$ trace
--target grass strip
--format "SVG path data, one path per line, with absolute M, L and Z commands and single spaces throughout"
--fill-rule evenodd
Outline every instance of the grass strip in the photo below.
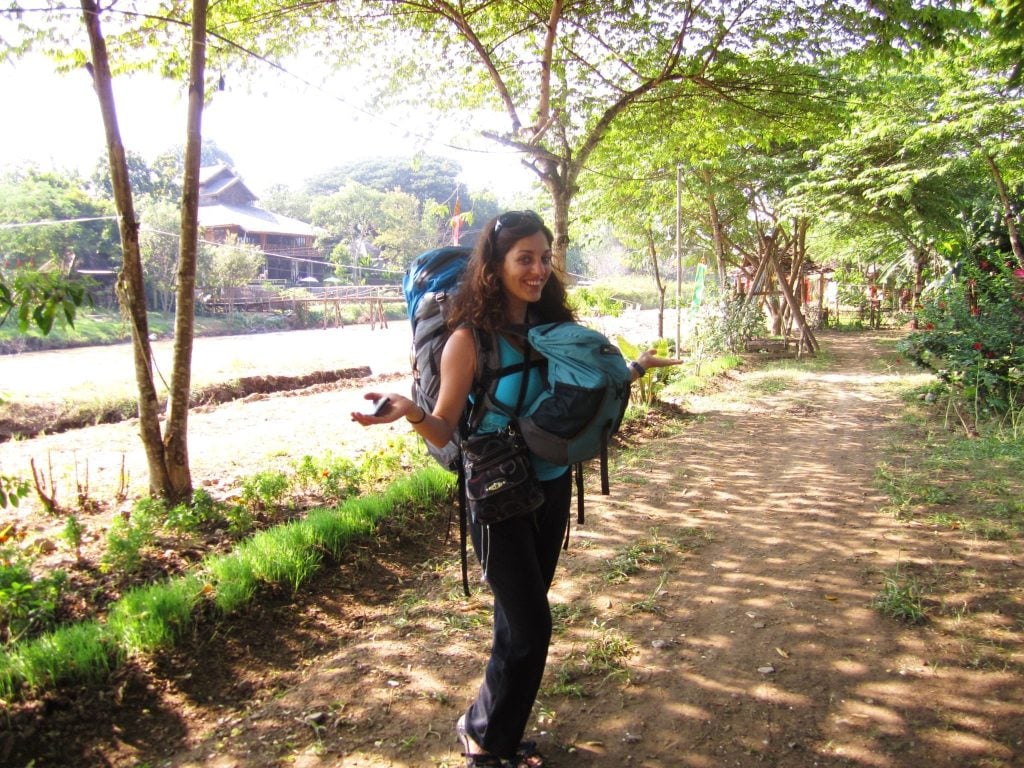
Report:
M 197 571 L 128 592 L 112 606 L 105 623 L 91 620 L 68 626 L 0 651 L 0 699 L 11 700 L 26 691 L 38 692 L 74 682 L 100 682 L 126 658 L 173 646 L 193 623 L 201 605 L 211 598 L 220 615 L 230 614 L 253 600 L 262 584 L 288 585 L 294 592 L 318 570 L 326 552 L 337 557 L 356 538 L 372 535 L 377 524 L 387 516 L 418 510 L 432 514 L 440 501 L 450 499 L 455 485 L 454 476 L 439 467 L 429 467 L 392 482 L 382 494 L 354 498 L 337 507 L 313 509 L 306 518 L 263 531 L 240 543 L 231 553 L 206 558 Z

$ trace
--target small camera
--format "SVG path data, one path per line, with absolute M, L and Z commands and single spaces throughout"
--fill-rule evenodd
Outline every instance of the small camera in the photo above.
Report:
M 374 402 L 374 407 L 372 413 L 375 416 L 379 416 L 385 411 L 386 411 L 390 404 L 390 398 L 384 397 Z

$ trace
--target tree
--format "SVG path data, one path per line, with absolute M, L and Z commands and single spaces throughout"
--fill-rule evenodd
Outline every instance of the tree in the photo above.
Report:
M 178 204 L 162 199 L 148 198 L 140 203 L 139 247 L 143 273 L 148 290 L 147 295 L 152 297 L 147 303 L 165 314 L 173 310 L 176 288 L 176 274 L 179 250 L 179 236 L 180 208 Z
M 871 63 L 857 71 L 856 99 L 843 134 L 818 146 L 809 156 L 814 170 L 794 190 L 789 209 L 813 217 L 822 224 L 814 238 L 836 252 L 866 278 L 870 267 L 876 279 L 894 275 L 912 286 L 916 304 L 930 278 L 947 273 L 954 261 L 983 240 L 991 211 L 1000 211 L 1005 232 L 1013 233 L 1014 218 L 1003 175 L 1019 181 L 1022 166 L 1019 140 L 1012 127 L 1021 120 L 1020 99 L 1002 85 L 1002 77 L 988 70 L 984 30 L 959 39 L 950 51 L 923 53 L 904 67 L 882 69 Z
M 863 10 L 826 0 L 801 4 L 781 4 L 759 0 L 741 4 L 720 0 L 695 5 L 689 2 L 638 3 L 568 3 L 558 0 L 542 4 L 493 3 L 488 0 L 456 4 L 441 0 L 369 2 L 334 3 L 335 14 L 358 18 L 360 22 L 344 39 L 332 34 L 332 49 L 348 62 L 358 60 L 375 69 L 383 92 L 438 108 L 497 108 L 505 114 L 506 131 L 485 131 L 485 136 L 519 152 L 552 198 L 555 259 L 563 264 L 569 241 L 570 204 L 579 187 L 579 176 L 617 121 L 636 108 L 661 102 L 699 101 L 710 105 L 792 88 L 791 78 L 766 78 L 765 72 L 785 73 L 788 66 L 803 70 L 807 61 L 828 52 L 862 46 L 868 38 L 887 46 L 911 30 L 933 33 L 946 22 L 946 15 L 930 7 L 916 11 L 903 4 L 884 8 L 902 14 L 895 20 L 880 13 L 876 4 Z M 394 42 L 396 25 L 413 41 L 408 45 L 382 45 Z M 439 76 L 437 61 L 445 62 L 449 77 Z
M 204 94 L 206 0 L 195 0 L 192 8 L 191 33 L 190 81 L 177 280 L 177 305 L 171 389 L 165 435 L 161 433 L 146 310 L 145 290 L 136 216 L 126 154 L 121 138 L 112 86 L 113 78 L 107 46 L 101 27 L 99 8 L 93 0 L 81 0 L 82 14 L 90 43 L 91 69 L 106 133 L 113 195 L 119 213 L 124 266 L 117 285 L 118 295 L 129 317 L 139 395 L 139 421 L 150 474 L 150 492 L 175 504 L 191 496 L 192 486 L 187 447 L 187 418 L 190 388 L 190 367 L 194 322 L 194 283 L 198 242 L 198 181 L 201 119 Z
M 128 150 L 126 154 L 126 162 L 133 193 L 138 196 L 160 195 L 168 191 L 167 182 L 163 182 L 157 173 L 139 153 Z M 109 163 L 107 157 L 99 157 L 96 163 L 91 178 L 92 185 L 107 199 L 113 199 L 113 192 L 109 169 Z M 173 195 L 175 200 L 179 195 Z
M 184 173 L 186 148 L 183 144 L 166 150 L 158 155 L 153 161 L 151 167 L 153 178 L 152 194 L 174 201 L 180 200 L 182 193 L 182 178 Z M 230 155 L 219 147 L 214 141 L 201 139 L 200 158 L 201 167 L 222 164 L 233 166 L 234 162 Z M 138 189 L 137 194 L 146 190 Z
M 258 40 L 264 54 L 294 47 L 299 39 L 291 28 L 276 36 L 267 34 L 266 15 L 277 17 L 280 5 L 256 1 L 214 4 L 215 16 L 208 16 L 208 0 L 195 0 L 187 6 L 171 3 L 156 6 L 126 2 L 102 11 L 94 0 L 79 0 L 88 45 L 83 47 L 68 23 L 69 8 L 54 1 L 28 11 L 16 5 L 2 12 L 18 19 L 21 38 L 0 49 L 0 58 L 16 56 L 36 46 L 65 66 L 85 66 L 92 75 L 106 136 L 112 193 L 119 218 L 123 265 L 117 287 L 119 300 L 130 322 L 138 393 L 140 431 L 150 473 L 150 492 L 175 503 L 188 497 L 192 491 L 187 448 L 187 420 L 190 385 L 198 237 L 198 172 L 202 161 L 201 126 L 206 89 L 205 78 L 208 59 L 227 65 L 240 52 L 248 54 Z M 150 67 L 187 82 L 188 98 L 185 142 L 181 162 L 181 207 L 176 285 L 175 343 L 169 410 L 164 432 L 161 428 L 148 333 L 146 294 L 128 158 L 120 133 L 112 85 L 115 71 L 129 71 Z M 104 36 L 104 25 L 114 29 L 114 35 Z M 234 39 L 225 38 L 229 28 Z
M 197 279 L 200 284 L 209 288 L 220 289 L 242 286 L 256 280 L 264 263 L 265 257 L 259 247 L 252 244 L 240 243 L 235 235 L 229 234 L 223 243 L 206 246 L 208 266 L 201 270 Z
M 343 189 L 329 196 L 315 199 L 311 207 L 311 222 L 328 233 L 319 240 L 319 246 L 331 254 L 331 258 L 338 266 L 350 271 L 353 281 L 363 281 L 367 268 L 403 272 L 415 255 L 439 244 L 437 229 L 448 220 L 448 207 L 434 203 L 423 206 L 412 195 L 396 190 L 380 192 L 350 180 Z
M 47 263 L 56 264 L 58 271 L 66 275 L 75 267 L 111 269 L 121 261 L 114 235 L 116 215 L 110 204 L 89 194 L 82 179 L 74 174 L 64 174 L 27 167 L 9 173 L 0 179 L 0 243 L 0 267 L 8 271 L 37 268 Z
M 361 159 L 338 166 L 310 179 L 305 186 L 307 192 L 313 195 L 328 195 L 341 190 L 350 180 L 380 192 L 388 192 L 397 189 L 409 194 L 421 203 L 432 201 L 451 204 L 457 195 L 467 198 L 467 189 L 457 180 L 462 168 L 454 160 L 433 156 L 417 156 L 409 158 L 398 157 Z

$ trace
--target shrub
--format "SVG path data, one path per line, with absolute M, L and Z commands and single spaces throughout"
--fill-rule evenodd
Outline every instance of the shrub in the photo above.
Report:
M 250 509 L 270 509 L 280 506 L 290 487 L 290 481 L 285 473 L 277 471 L 263 471 L 243 481 L 242 497 L 243 501 Z
M 51 627 L 54 622 L 56 609 L 66 578 L 65 572 L 59 570 L 38 578 L 32 575 L 29 561 L 18 551 L 11 546 L 0 550 L 0 641 L 6 645 L 25 637 L 35 635 Z
M 916 364 L 934 370 L 953 398 L 971 407 L 976 418 L 1006 412 L 1018 397 L 1024 383 L 1024 270 L 1014 270 L 993 258 L 959 265 L 940 288 L 924 303 L 917 317 L 918 330 L 900 342 L 897 348 Z
M 118 570 L 130 574 L 142 568 L 142 550 L 153 543 L 155 539 L 155 533 L 166 513 L 163 501 L 143 497 L 137 502 L 129 517 L 119 516 L 115 518 L 107 534 L 107 550 L 101 561 L 101 569 L 105 571 Z

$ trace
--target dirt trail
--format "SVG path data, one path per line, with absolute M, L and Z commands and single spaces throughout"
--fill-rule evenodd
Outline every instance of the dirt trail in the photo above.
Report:
M 941 534 L 901 524 L 879 510 L 885 501 L 874 488 L 874 472 L 890 441 L 901 439 L 899 390 L 914 373 L 897 365 L 870 335 L 828 335 L 823 340 L 832 360 L 816 372 L 748 371 L 735 377 L 726 394 L 687 401 L 687 418 L 657 440 L 637 441 L 616 459 L 611 497 L 587 494 L 587 524 L 574 528 L 553 591 L 557 633 L 538 707 L 536 737 L 553 766 L 638 766 L 666 768 L 861 766 L 874 768 L 1024 766 L 1024 684 L 1020 644 L 1003 667 L 965 661 L 955 635 L 936 626 L 908 627 L 873 612 L 869 604 L 896 563 L 955 571 L 968 565 Z M 439 536 L 410 533 L 401 555 L 368 549 L 300 594 L 230 623 L 214 637 L 197 638 L 194 648 L 124 680 L 109 718 L 101 720 L 92 744 L 76 744 L 77 764 L 180 768 L 461 766 L 451 725 L 474 692 L 489 646 L 486 594 L 479 583 L 468 601 L 459 594 L 456 554 Z M 980 541 L 970 547 L 971 566 L 1016 567 Z M 1019 641 L 1024 611 L 1017 601 L 1018 615 L 1007 620 Z

